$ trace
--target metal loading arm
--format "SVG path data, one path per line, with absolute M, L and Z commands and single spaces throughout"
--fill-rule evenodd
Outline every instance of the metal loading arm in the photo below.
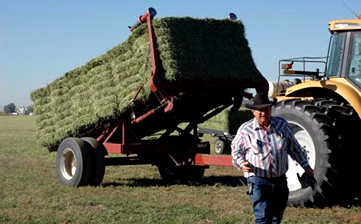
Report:
M 154 8 L 149 8 L 145 14 L 139 17 L 137 22 L 132 26 L 128 28 L 132 31 L 141 24 L 145 22 L 147 23 L 148 32 L 149 38 L 149 42 L 151 61 L 151 73 L 148 84 L 149 82 L 150 89 L 155 95 L 161 104 L 160 106 L 156 108 L 151 110 L 137 118 L 135 117 L 132 118 L 132 123 L 138 123 L 150 116 L 160 109 L 164 109 L 165 113 L 173 108 L 173 97 L 169 97 L 165 89 L 164 76 L 164 72 L 161 65 L 159 55 L 156 49 L 156 36 L 155 38 L 152 22 L 153 17 L 155 16 L 157 12 Z M 134 98 L 135 99 L 141 89 L 139 89 Z

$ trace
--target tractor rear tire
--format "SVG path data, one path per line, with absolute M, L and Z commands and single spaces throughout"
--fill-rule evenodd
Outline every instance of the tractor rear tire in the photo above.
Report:
M 360 196 L 361 184 L 354 177 L 359 175 L 360 171 L 359 160 L 361 157 L 361 151 L 354 142 L 360 137 L 357 131 L 361 126 L 359 116 L 349 104 L 343 102 L 339 102 L 331 99 L 314 99 L 312 103 L 323 108 L 325 114 L 332 120 L 332 124 L 337 133 L 339 147 L 337 147 L 338 151 L 337 155 L 338 155 L 336 162 L 332 163 L 332 167 L 337 173 L 340 179 L 334 186 L 337 192 L 334 198 L 337 204 L 343 206 L 348 206 L 353 203 L 354 199 Z
M 290 189 L 288 204 L 297 207 L 314 207 L 312 206 L 322 207 L 326 206 L 333 202 L 336 192 L 332 186 L 336 185 L 340 180 L 333 168 L 333 164 L 338 156 L 337 143 L 337 135 L 331 123 L 331 119 L 324 114 L 321 107 L 313 105 L 311 102 L 294 99 L 277 102 L 273 107 L 273 116 L 278 116 L 287 120 L 296 138 L 304 150 L 306 151 L 310 166 L 313 168 L 317 184 L 315 188 L 307 187 L 302 187 L 297 175 L 301 176 L 304 171 L 301 166 L 289 157 L 289 169 L 286 174 L 288 182 L 289 191 Z

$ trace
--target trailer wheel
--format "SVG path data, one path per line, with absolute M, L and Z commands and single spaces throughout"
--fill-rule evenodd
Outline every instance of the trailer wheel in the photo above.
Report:
M 158 168 L 160 174 L 163 180 L 167 182 L 171 183 L 177 180 L 179 180 L 183 182 L 188 181 L 196 181 L 200 180 L 203 176 L 206 168 L 205 166 L 192 166 L 194 165 L 186 166 L 175 166 L 159 165 Z
M 158 165 L 158 170 L 160 174 L 160 175 L 165 182 L 167 182 L 171 183 L 177 180 L 179 180 L 179 171 L 176 166 L 166 165 Z
M 79 187 L 80 186 L 87 185 L 89 182 L 91 167 L 91 158 L 89 152 L 89 147 L 81 139 L 77 138 L 65 138 L 61 143 L 58 148 L 57 152 L 56 163 L 56 168 L 58 177 L 61 184 L 66 185 Z
M 180 173 L 179 177 L 181 181 L 199 181 L 204 175 L 206 167 L 204 166 L 182 166 L 184 167 L 180 167 Z
M 93 186 L 97 186 L 100 185 L 103 179 L 105 171 L 105 161 L 104 157 L 106 150 L 104 146 L 95 139 L 90 137 L 82 137 L 84 138 L 80 138 L 87 144 L 91 150 L 90 149 L 91 165 L 92 163 L 90 175 L 89 185 Z
M 231 148 L 228 142 L 225 141 L 221 139 L 217 138 L 216 140 L 215 138 L 214 145 L 214 150 L 215 154 L 221 155 L 224 154 L 229 154 L 231 150 Z

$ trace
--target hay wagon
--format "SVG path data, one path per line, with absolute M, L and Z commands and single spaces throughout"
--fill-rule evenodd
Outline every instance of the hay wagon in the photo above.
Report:
M 38 124 L 40 137 L 54 132 L 59 133 L 56 140 L 44 145 L 48 147 L 49 151 L 57 151 L 56 166 L 58 176 L 61 184 L 74 186 L 91 185 L 96 186 L 102 182 L 106 166 L 119 165 L 149 164 L 157 166 L 161 177 L 166 181 L 183 180 L 199 180 L 210 165 L 225 166 L 232 166 L 230 156 L 224 155 L 210 155 L 210 142 L 202 142 L 199 137 L 197 126 L 231 106 L 235 111 L 240 108 L 243 98 L 252 96 L 245 90 L 253 88 L 258 92 L 268 90 L 268 84 L 254 65 L 248 43 L 243 34 L 243 25 L 239 22 L 229 19 L 219 20 L 207 19 L 202 21 L 189 18 L 181 19 L 173 18 L 168 21 L 166 28 L 172 27 L 172 21 L 185 22 L 184 24 L 174 24 L 175 30 L 167 40 L 174 41 L 167 45 L 159 43 L 153 23 L 156 12 L 153 8 L 149 8 L 130 29 L 133 32 L 147 32 L 149 62 L 151 68 L 146 80 L 141 81 L 147 85 L 137 84 L 137 89 L 133 92 L 126 109 L 121 112 L 117 109 L 109 116 L 100 117 L 96 122 L 92 121 L 87 124 L 83 114 L 96 110 L 96 108 L 84 110 L 71 118 L 64 116 L 61 122 L 83 122 L 75 132 L 68 131 L 60 132 L 64 126 L 60 126 L 52 131 L 46 129 L 45 121 L 50 118 L 44 111 L 44 105 L 54 105 L 50 108 L 58 107 L 64 100 L 59 100 L 58 96 L 62 94 L 69 94 L 74 88 L 64 88 L 64 78 L 57 80 L 58 85 L 39 90 L 33 93 L 32 98 L 35 102 L 35 109 L 39 117 Z M 191 39 L 191 45 L 181 47 L 189 52 L 192 57 L 189 63 L 196 60 L 198 65 L 191 70 L 183 68 L 179 73 L 186 74 L 191 78 L 178 79 L 174 78 L 166 78 L 171 69 L 164 65 L 171 61 L 180 66 L 186 64 L 181 58 L 184 52 L 172 55 L 179 58 L 170 60 L 160 53 L 161 49 L 184 43 Z M 190 32 L 178 32 L 177 29 L 182 29 L 189 24 L 197 24 L 196 29 L 201 29 L 206 26 L 196 39 L 186 37 Z M 220 37 L 218 32 L 213 26 L 213 22 L 227 31 L 224 37 Z M 94 103 L 82 103 L 88 105 L 101 104 L 95 96 L 86 96 L 93 99 Z M 139 97 L 144 90 L 149 88 L 149 94 L 145 97 Z M 82 97 L 86 94 L 70 93 L 71 97 Z M 65 113 L 59 109 L 53 112 L 59 117 Z M 218 43 L 207 39 L 211 36 L 216 37 Z M 78 72 L 77 79 L 87 74 Z M 205 41 L 210 44 L 198 49 Z M 209 54 L 217 56 L 210 61 Z M 225 42 L 220 42 L 223 38 L 228 38 Z M 217 74 L 208 78 L 212 72 Z M 112 94 L 103 94 L 108 98 Z M 228 35 L 235 35 L 230 40 Z M 196 72 L 201 74 L 193 77 Z M 91 63 L 100 63 L 99 60 Z M 240 26 L 241 32 L 237 33 Z M 85 91 L 92 87 L 88 86 Z M 103 56 L 101 63 L 105 60 Z M 102 91 L 108 87 L 104 86 Z

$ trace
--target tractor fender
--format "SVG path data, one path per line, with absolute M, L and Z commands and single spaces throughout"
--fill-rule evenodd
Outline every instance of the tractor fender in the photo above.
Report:
M 314 80 L 305 81 L 299 84 L 288 87 L 285 92 L 285 95 L 281 97 L 277 97 L 277 101 L 281 101 L 285 99 L 294 98 L 300 98 L 304 99 L 311 98 L 309 99 L 319 98 L 323 97 L 328 98 L 330 97 L 330 93 L 338 95 L 339 98 L 342 98 L 350 104 L 360 117 L 361 113 L 361 94 L 359 90 L 351 83 L 347 79 L 341 78 L 334 78 L 327 80 L 322 80 L 312 81 Z M 315 92 L 317 92 L 317 96 L 315 98 Z

